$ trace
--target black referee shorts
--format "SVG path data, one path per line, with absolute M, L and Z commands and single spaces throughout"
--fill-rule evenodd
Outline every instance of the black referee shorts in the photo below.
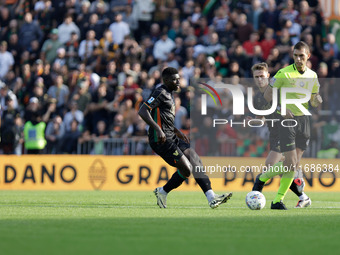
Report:
M 309 143 L 310 135 L 310 116 L 297 116 L 293 118 L 297 123 L 298 124 L 294 127 L 283 127 L 281 124 L 279 132 L 280 138 L 280 146 L 281 152 L 285 152 L 294 150 L 294 149 L 298 148 L 304 151 L 307 147 Z M 293 126 L 295 123 L 292 121 L 285 121 L 285 125 Z

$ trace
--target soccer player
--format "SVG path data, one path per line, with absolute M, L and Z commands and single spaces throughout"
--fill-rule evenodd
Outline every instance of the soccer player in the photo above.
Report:
M 266 101 L 264 94 L 267 89 L 272 89 L 269 85 L 269 79 L 270 75 L 268 71 L 268 65 L 265 63 L 259 63 L 254 65 L 251 69 L 253 73 L 253 77 L 255 81 L 256 86 L 258 87 L 259 91 L 255 96 L 253 100 L 254 102 L 254 107 L 259 110 L 266 110 L 270 108 L 271 104 Z M 274 124 L 267 125 L 270 133 L 269 138 L 270 150 L 265 163 L 268 169 L 282 160 L 282 154 L 280 150 L 279 131 L 280 122 L 274 122 Z M 295 178 L 290 187 L 290 189 L 300 198 L 295 208 L 300 208 L 307 207 L 311 204 L 311 200 L 303 191 L 305 184 L 303 178 Z M 268 119 L 280 119 L 281 115 L 275 112 L 265 117 Z M 256 190 L 262 192 L 263 186 L 254 185 L 253 190 Z M 258 178 L 262 175 L 260 174 L 256 177 Z M 265 118 L 261 117 L 262 122 Z M 257 185 L 259 182 L 257 179 Z
M 271 168 L 256 179 L 254 187 L 258 190 L 267 181 L 271 178 L 282 173 L 282 176 L 279 189 L 275 198 L 271 205 L 271 209 L 285 210 L 287 209 L 283 202 L 285 195 L 294 179 L 294 172 L 298 166 L 302 156 L 308 145 L 310 136 L 310 116 L 306 115 L 294 104 L 288 104 L 286 115 L 281 117 L 285 119 L 294 119 L 291 121 L 287 121 L 286 126 L 279 125 L 280 146 L 281 152 L 283 152 L 285 157 L 283 164 L 284 167 L 279 171 L 274 167 Z M 269 86 L 280 89 L 285 88 L 301 88 L 311 91 L 311 96 L 309 102 L 312 107 L 316 107 L 323 102 L 319 92 L 319 84 L 317 74 L 306 66 L 307 61 L 310 57 L 310 53 L 309 46 L 304 42 L 300 41 L 293 47 L 293 55 L 294 63 L 284 68 L 280 69 L 271 81 Z M 305 97 L 305 94 L 296 93 L 287 93 L 287 99 L 299 99 Z M 272 90 L 267 89 L 263 95 L 269 103 L 272 98 Z M 309 106 L 308 102 L 302 104 L 307 110 Z M 302 203 L 308 203 L 307 197 Z M 294 123 L 298 123 L 293 128 Z
M 228 193 L 221 195 L 216 195 L 212 189 L 209 178 L 202 172 L 195 169 L 202 169 L 202 163 L 196 152 L 190 147 L 189 140 L 183 133 L 174 126 L 175 108 L 172 92 L 178 90 L 180 77 L 176 68 L 167 67 L 162 72 L 163 84 L 155 88 L 150 97 L 140 108 L 139 114 L 144 121 L 149 125 L 148 136 L 151 148 L 159 155 L 170 165 L 178 169 L 164 186 L 156 188 L 154 192 L 157 198 L 157 203 L 160 208 L 166 208 L 167 194 L 172 190 L 180 186 L 192 173 L 196 181 L 206 196 L 210 207 L 215 208 L 230 199 L 233 193 Z

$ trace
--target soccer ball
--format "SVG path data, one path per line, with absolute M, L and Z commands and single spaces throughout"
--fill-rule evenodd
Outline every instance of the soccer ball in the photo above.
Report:
M 261 192 L 257 191 L 252 191 L 248 193 L 246 197 L 246 203 L 248 207 L 252 210 L 259 210 L 263 209 L 266 203 L 266 201 L 265 197 Z

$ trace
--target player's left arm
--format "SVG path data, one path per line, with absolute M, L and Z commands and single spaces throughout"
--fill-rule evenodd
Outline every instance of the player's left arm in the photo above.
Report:
M 311 97 L 310 103 L 313 108 L 314 106 L 314 108 L 319 106 L 323 101 L 322 98 L 319 93 L 314 93 L 316 94 L 312 94 Z
M 183 133 L 175 127 L 174 126 L 174 131 L 177 137 L 183 140 L 188 143 L 190 143 L 190 141 L 188 137 Z
M 322 98 L 319 93 L 320 84 L 319 83 L 317 76 L 316 76 L 314 80 L 314 83 L 311 97 L 310 102 L 311 106 L 313 107 L 317 107 L 323 102 Z

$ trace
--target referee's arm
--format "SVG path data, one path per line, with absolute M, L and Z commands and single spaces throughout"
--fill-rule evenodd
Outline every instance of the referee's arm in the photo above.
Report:
M 323 102 L 322 97 L 318 94 L 320 93 L 314 93 L 316 94 L 312 94 L 311 97 L 310 103 L 312 107 L 316 108 L 317 107 Z

